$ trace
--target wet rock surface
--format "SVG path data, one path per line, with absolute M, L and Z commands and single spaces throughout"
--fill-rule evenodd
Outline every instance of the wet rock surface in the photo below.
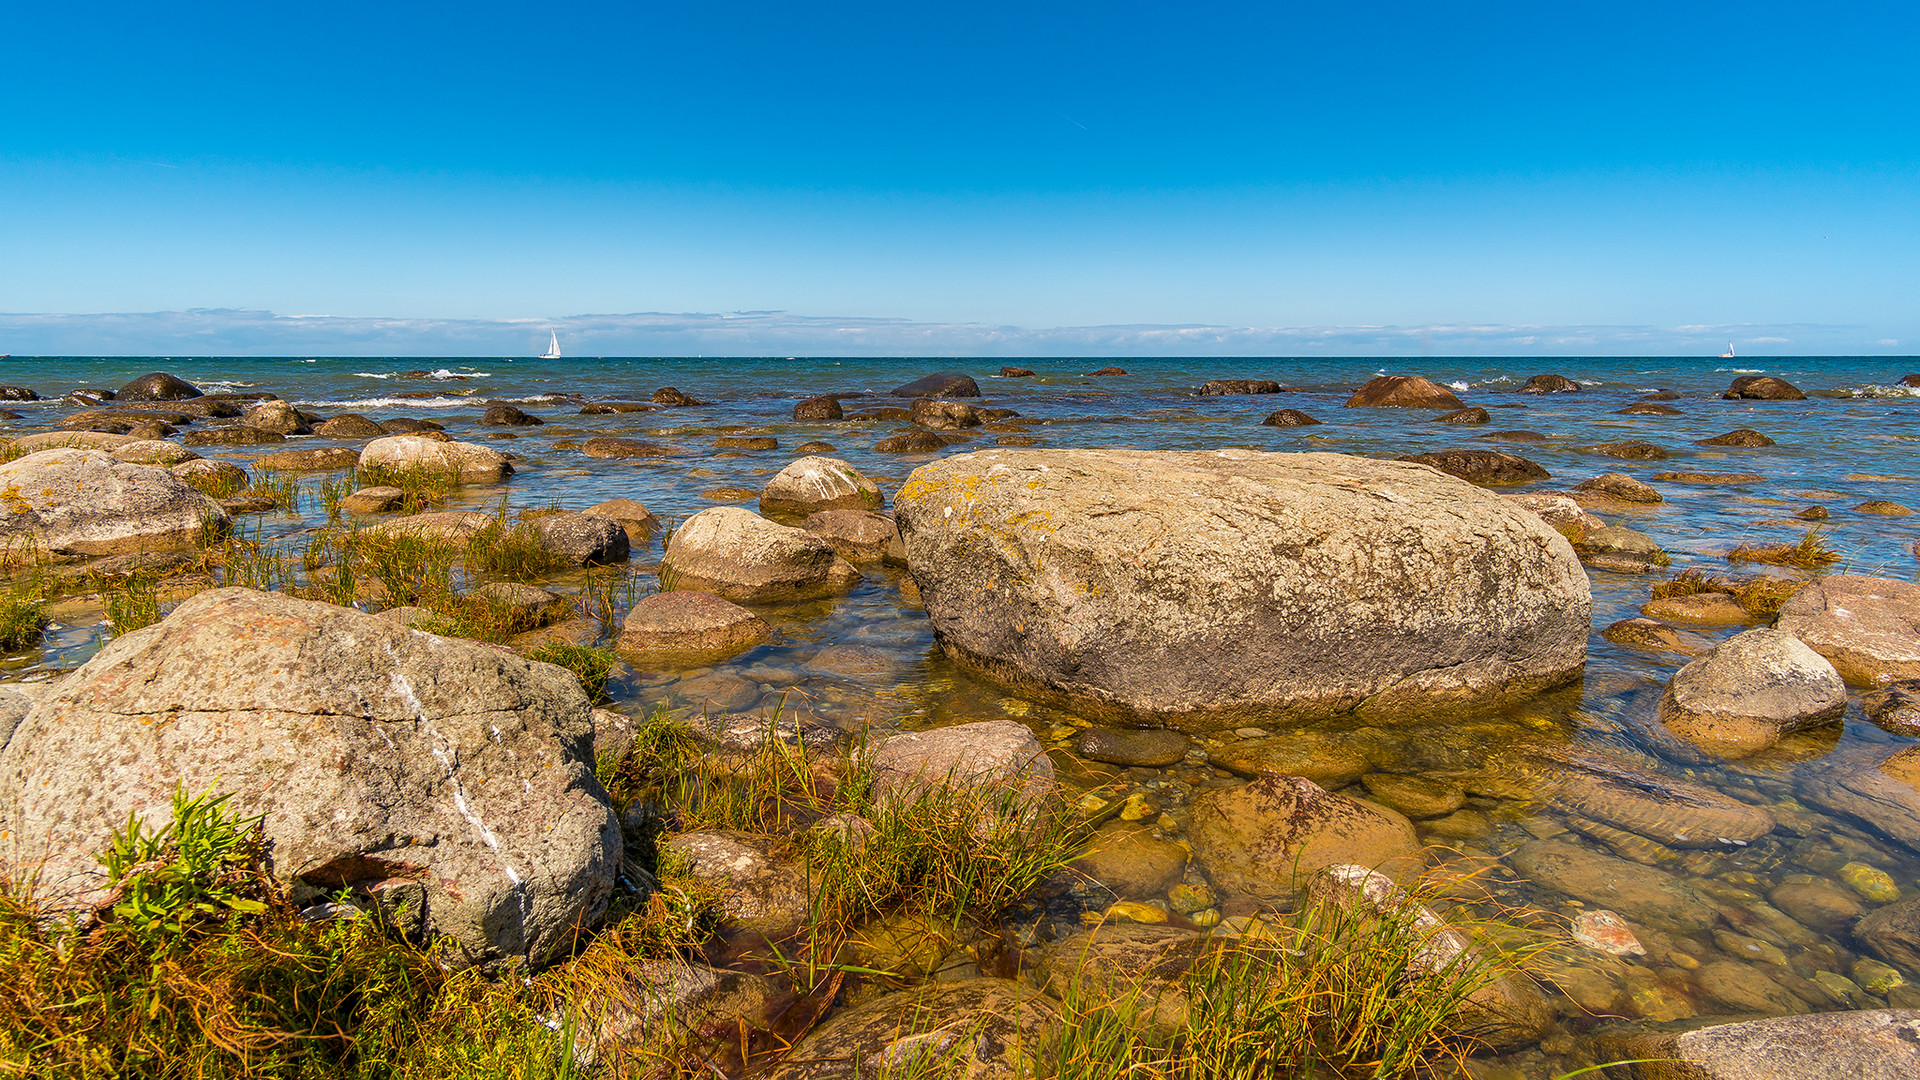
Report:
M 1677 672 L 1659 703 L 1660 720 L 1670 731 L 1713 757 L 1734 758 L 1748 756 L 1774 745 L 1783 735 L 1835 719 L 1846 709 L 1846 691 L 1834 667 L 1790 633 L 1764 628 L 1743 632 Z
M 1193 798 L 1189 835 L 1197 858 L 1204 862 L 1216 887 L 1286 910 L 1292 907 L 1300 878 L 1331 866 L 1351 864 L 1379 871 L 1399 881 L 1422 869 L 1414 828 L 1406 818 L 1386 808 L 1327 791 L 1312 782 L 1296 777 L 1264 776 L 1239 787 L 1211 789 Z
M 1799 590 L 1783 606 L 1776 624 L 1826 657 L 1849 683 L 1871 687 L 1898 680 L 1920 678 L 1920 585 L 1888 578 L 1840 574 L 1826 576 Z
M 513 468 L 504 454 L 476 444 L 436 441 L 417 435 L 388 436 L 368 442 L 361 450 L 357 465 L 362 473 L 381 470 L 397 474 L 416 472 L 427 475 L 445 477 L 460 483 L 480 483 L 499 482 L 512 474 Z
M 836 553 L 831 543 L 804 530 L 780 525 L 752 512 L 732 507 L 716 507 L 695 515 L 676 529 L 666 549 L 661 568 L 674 589 L 704 590 L 734 601 L 826 595 L 843 591 L 860 580 L 860 573 Z
M 1319 426 L 1322 422 L 1301 411 L 1289 408 L 1279 410 L 1270 414 L 1260 422 L 1263 426 L 1286 427 Z
M 1497 486 L 1524 484 L 1549 479 L 1549 473 L 1538 464 L 1521 457 L 1496 451 L 1461 449 L 1450 449 L 1437 452 L 1402 456 L 1399 460 L 1427 465 L 1474 484 Z
M 976 382 L 968 375 L 950 372 L 931 374 L 902 385 L 890 391 L 890 396 L 903 398 L 976 398 L 981 396 Z
M 1458 410 L 1466 407 L 1452 392 L 1418 376 L 1380 376 L 1366 383 L 1345 403 L 1347 407 L 1392 407 L 1429 408 Z
M 783 514 L 801 516 L 828 510 L 853 510 L 874 511 L 884 506 L 884 497 L 877 486 L 861 472 L 843 460 L 818 456 L 801 457 L 786 466 L 768 482 L 758 498 L 761 512 L 771 515 Z
M 729 655 L 766 641 L 772 633 L 767 623 L 755 613 L 709 593 L 697 591 L 675 591 L 656 594 L 635 603 L 624 620 L 617 647 L 622 653 L 637 654 L 664 653 L 713 653 Z

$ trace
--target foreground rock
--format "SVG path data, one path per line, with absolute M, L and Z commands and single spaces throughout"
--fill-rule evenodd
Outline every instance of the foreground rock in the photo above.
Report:
M 1833 720 L 1845 711 L 1847 700 L 1845 688 L 1833 666 L 1794 636 L 1778 630 L 1762 628 L 1744 632 L 1715 648 L 1710 654 L 1683 667 L 1670 682 L 1659 704 L 1659 717 L 1668 729 L 1712 758 L 1729 759 L 1749 756 L 1775 744 L 1782 736 Z
M 896 500 L 896 519 L 938 642 L 961 665 L 1036 698 L 1061 703 L 1084 715 L 1207 729 L 1356 712 L 1390 719 L 1488 704 L 1565 682 L 1583 668 L 1591 604 L 1585 575 L 1566 540 L 1526 509 L 1424 467 L 1329 454 L 1230 452 L 988 451 L 957 456 L 916 470 Z
M 513 473 L 513 467 L 505 455 L 477 444 L 437 441 L 418 435 L 399 435 L 375 439 L 364 445 L 358 459 L 358 467 L 361 473 L 376 472 L 401 475 L 412 473 L 445 478 L 462 483 L 488 483 L 501 481 Z
M 1679 1031 L 1616 1034 L 1621 1054 L 1638 1060 L 1633 1074 L 1641 1080 L 1904 1080 L 1920 1074 L 1920 1010 L 1888 1009 L 1786 1016 Z
M 1456 410 L 1464 408 L 1464 404 L 1452 392 L 1418 376 L 1381 376 L 1367 382 L 1345 403 L 1347 407 L 1395 407 L 1430 408 Z
M 121 462 L 109 454 L 96 450 L 53 449 L 33 453 L 0 465 L 0 550 L 16 555 L 28 552 L 92 555 L 128 552 L 191 550 L 226 531 L 231 520 L 217 503 L 165 469 Z
M 1729 388 L 1722 396 L 1727 399 L 1800 401 L 1805 399 L 1805 393 L 1787 381 L 1775 377 L 1763 376 L 1741 376 L 1732 381 Z
M 633 605 L 624 623 L 616 648 L 625 655 L 681 654 L 710 654 L 718 657 L 729 656 L 766 641 L 772 634 L 767 623 L 752 612 L 712 594 L 698 591 L 671 591 L 644 598 Z
M 839 459 L 817 456 L 801 457 L 786 466 L 767 483 L 760 496 L 759 505 L 763 514 L 801 516 L 828 510 L 877 510 L 884 505 L 884 498 L 876 485 L 853 466 Z
M 668 589 L 697 589 L 739 602 L 819 596 L 845 591 L 862 578 L 858 571 L 838 555 L 831 543 L 801 529 L 784 526 L 739 507 L 717 507 L 697 513 L 674 531 L 659 570 Z
M 1034 1075 L 1053 1039 L 1052 1031 L 1060 1021 L 1055 1006 L 1037 991 L 1008 979 L 977 978 L 930 984 L 885 995 L 837 1013 L 799 1043 L 768 1080 L 816 1080 L 908 1074 L 939 1067 L 941 1075 L 963 1076 L 971 1080 L 1020 1080 Z
M 1498 451 L 1466 449 L 1450 449 L 1442 451 L 1401 456 L 1398 460 L 1424 464 L 1471 483 L 1490 486 L 1505 486 L 1523 484 L 1549 479 L 1550 475 L 1545 468 L 1528 459 Z
M 300 899 L 349 887 L 381 904 L 402 929 L 420 937 L 450 937 L 449 963 L 544 962 L 605 910 L 621 848 L 619 830 L 592 768 L 590 706 L 570 673 L 473 642 L 434 637 L 352 610 L 241 589 L 221 589 L 194 596 L 157 626 L 116 638 L 32 712 L 0 757 L 0 799 L 15 839 L 8 856 L 39 867 L 39 898 L 56 910 L 85 910 L 106 890 L 96 855 L 132 812 L 153 815 L 181 784 L 188 792 L 232 791 L 235 811 L 262 815 L 274 872 Z
M 1920 585 L 1895 579 L 1842 574 L 1824 576 L 1794 593 L 1781 609 L 1776 627 L 1794 635 L 1828 659 L 1849 683 L 1876 687 L 1896 680 L 1920 678 Z
M 916 801 L 940 790 L 968 793 L 1015 812 L 1051 801 L 1058 791 L 1052 762 L 1030 730 L 1016 721 L 1003 720 L 979 722 L 893 735 L 880 743 L 870 756 L 875 795 L 883 798 Z
M 1193 797 L 1188 835 L 1196 855 L 1216 886 L 1248 898 L 1285 909 L 1292 908 L 1301 879 L 1333 865 L 1352 864 L 1376 870 L 1399 882 L 1418 874 L 1424 865 L 1411 821 L 1394 811 L 1327 791 L 1300 777 L 1264 776 L 1243 786 L 1208 790 Z

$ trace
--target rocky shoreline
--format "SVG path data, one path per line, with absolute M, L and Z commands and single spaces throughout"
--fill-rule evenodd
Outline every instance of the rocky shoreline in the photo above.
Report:
M 1032 449 L 1035 428 L 953 372 L 909 382 L 869 409 L 853 394 L 797 400 L 795 423 L 902 425 L 874 450 L 930 457 L 890 486 L 812 441 L 755 489 L 712 489 L 717 505 L 670 524 L 629 497 L 570 512 L 515 492 L 518 455 L 474 440 L 561 421 L 499 403 L 470 425 L 311 412 L 264 392 L 214 395 L 160 372 L 112 392 L 76 394 L 55 431 L 16 434 L 0 464 L 0 540 L 29 650 L 50 611 L 101 613 L 112 635 L 77 671 L 0 690 L 0 873 L 41 919 L 71 918 L 77 934 L 121 921 L 129 879 L 99 859 L 134 822 L 161 829 L 177 794 L 215 794 L 258 827 L 260 894 L 310 924 L 363 921 L 438 967 L 496 981 L 582 969 L 678 891 L 704 898 L 679 939 L 623 954 L 625 997 L 568 1026 L 570 1054 L 614 1074 L 639 1044 L 699 1057 L 720 1028 L 739 1036 L 721 1075 L 829 1076 L 921 1055 L 958 1075 L 1022 1076 L 1073 1028 L 1120 1014 L 1139 1043 L 1196 1038 L 1225 963 L 1291 970 L 1261 944 L 1335 918 L 1378 939 L 1410 986 L 1483 963 L 1434 1021 L 1434 1053 L 1451 1046 L 1480 1078 L 1546 1075 L 1633 1056 L 1663 1061 L 1611 1069 L 1617 1076 L 1910 1076 L 1920 1064 L 1920 587 L 1895 575 L 1842 572 L 1818 540 L 1734 548 L 1727 574 L 1677 573 L 1655 537 L 1627 526 L 1675 485 L 1722 486 L 1747 473 L 1687 469 L 1559 481 L 1523 455 L 1474 447 L 1382 458 L 1243 450 Z M 753 655 L 772 638 L 824 634 L 825 614 L 860 589 L 923 621 L 941 657 L 996 705 L 989 717 L 934 700 L 917 731 L 890 721 L 892 654 L 857 635 L 822 640 L 799 672 Z M 1384 375 L 1353 391 L 1347 408 L 1431 410 L 1449 424 L 1485 425 L 1492 415 L 1424 378 Z M 609 469 L 681 454 L 651 431 L 613 427 L 553 442 Z M 1592 635 L 1645 654 L 1661 681 L 1609 690 L 1587 667 Z M 1649 583 L 1641 616 L 1595 627 L 1592 574 Z M 565 404 L 615 421 L 706 404 L 669 386 L 645 401 Z M 1807 403 L 1783 379 L 1739 377 L 1726 400 Z M 1206 399 L 1286 393 L 1277 381 L 1221 378 L 1195 391 Z M 312 527 L 268 538 L 257 523 L 303 504 L 325 509 Z M 1626 438 L 1591 448 L 1609 461 L 1660 462 L 1659 444 Z M 718 455 L 778 451 L 778 438 L 746 430 L 716 436 Z M 1705 443 L 1763 451 L 1772 440 L 1744 427 Z M 1538 375 L 1519 394 L 1580 394 L 1573 379 Z M 1305 412 L 1281 409 L 1265 426 L 1311 428 Z M 340 444 L 276 450 L 291 436 Z

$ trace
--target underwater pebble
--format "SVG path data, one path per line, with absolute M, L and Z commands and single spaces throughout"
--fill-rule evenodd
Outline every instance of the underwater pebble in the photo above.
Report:
M 1861 862 L 1848 862 L 1839 869 L 1838 876 L 1865 899 L 1878 903 L 1890 903 L 1899 899 L 1901 892 L 1893 878 L 1885 872 Z
M 1646 950 L 1623 918 L 1614 912 L 1602 909 L 1582 912 L 1573 920 L 1572 933 L 1575 941 L 1587 947 L 1613 955 L 1646 955 Z
M 1872 993 L 1884 995 L 1894 988 L 1907 985 L 1906 980 L 1897 969 L 1874 959 L 1861 958 L 1854 961 L 1850 969 L 1855 983 Z
M 1169 890 L 1168 897 L 1169 906 L 1176 914 L 1188 915 L 1213 907 L 1216 899 L 1212 889 L 1204 883 L 1182 883 L 1174 886 Z

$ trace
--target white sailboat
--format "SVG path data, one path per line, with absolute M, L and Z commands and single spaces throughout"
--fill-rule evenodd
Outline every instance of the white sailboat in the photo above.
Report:
M 1735 358 L 1735 352 L 1733 343 L 1729 342 L 1725 351 L 1721 354 L 1720 358 L 1725 359 L 1730 359 Z
M 550 343 L 548 351 L 539 357 L 541 359 L 557 359 L 561 358 L 561 354 L 557 339 L 557 332 L 550 332 Z

